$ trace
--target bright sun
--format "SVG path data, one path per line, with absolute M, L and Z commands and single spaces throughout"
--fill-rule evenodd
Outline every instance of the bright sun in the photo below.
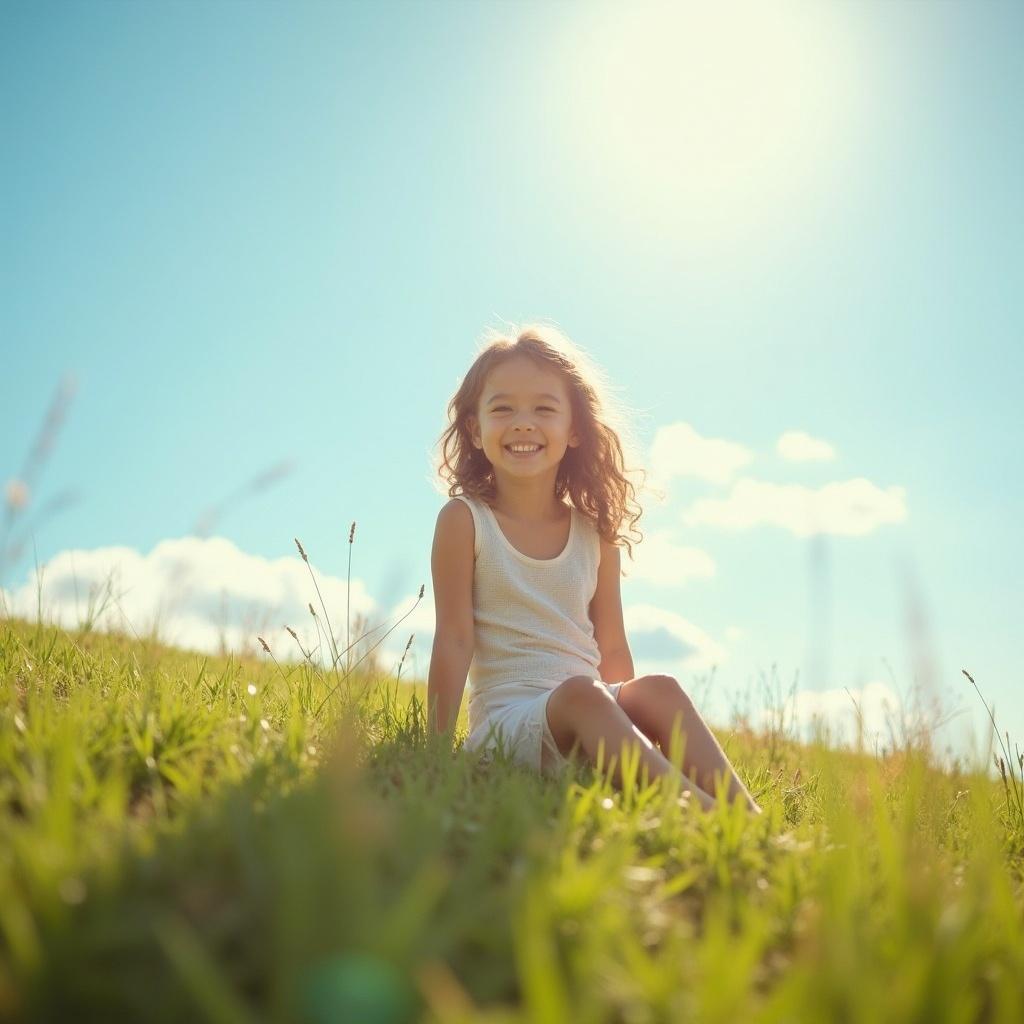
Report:
M 573 157 L 586 165 L 589 178 L 606 203 L 628 203 L 634 214 L 719 233 L 738 221 L 749 221 L 764 204 L 779 204 L 817 186 L 840 154 L 852 145 L 863 97 L 857 85 L 853 27 L 838 5 L 765 3 L 619 4 L 609 7 L 586 7 L 561 42 L 557 92 Z

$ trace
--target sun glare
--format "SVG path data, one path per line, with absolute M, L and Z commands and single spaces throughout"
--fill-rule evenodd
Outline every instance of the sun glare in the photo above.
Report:
M 731 225 L 757 219 L 759 211 L 802 195 L 830 174 L 835 161 L 853 140 L 863 96 L 858 90 L 852 27 L 837 8 L 822 4 L 690 3 L 585 6 L 563 43 L 558 75 L 571 160 L 586 164 L 586 176 L 606 205 L 629 204 L 632 214 L 729 235 Z

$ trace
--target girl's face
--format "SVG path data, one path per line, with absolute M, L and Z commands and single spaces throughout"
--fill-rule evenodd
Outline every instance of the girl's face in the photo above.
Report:
M 580 440 L 573 429 L 568 390 L 559 372 L 539 366 L 527 357 L 517 355 L 506 359 L 492 370 L 485 381 L 477 408 L 477 415 L 467 418 L 474 446 L 481 449 L 497 473 L 501 471 L 518 476 L 530 476 L 547 471 L 554 475 L 568 447 L 578 447 Z M 509 448 L 513 445 L 527 445 L 538 450 L 520 455 Z

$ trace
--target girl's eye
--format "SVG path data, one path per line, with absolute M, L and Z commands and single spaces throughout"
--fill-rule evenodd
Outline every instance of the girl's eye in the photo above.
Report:
M 491 411 L 498 412 L 510 409 L 508 406 L 499 406 L 501 407 L 496 407 Z M 551 407 L 543 406 L 545 407 L 537 407 L 540 409 L 550 411 L 557 411 Z

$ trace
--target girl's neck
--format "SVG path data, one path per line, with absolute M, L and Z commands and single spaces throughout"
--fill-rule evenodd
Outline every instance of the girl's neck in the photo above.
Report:
M 560 520 L 564 515 L 565 502 L 555 497 L 553 492 L 527 488 L 519 489 L 504 487 L 491 502 L 492 508 L 513 519 L 525 522 L 551 522 Z

